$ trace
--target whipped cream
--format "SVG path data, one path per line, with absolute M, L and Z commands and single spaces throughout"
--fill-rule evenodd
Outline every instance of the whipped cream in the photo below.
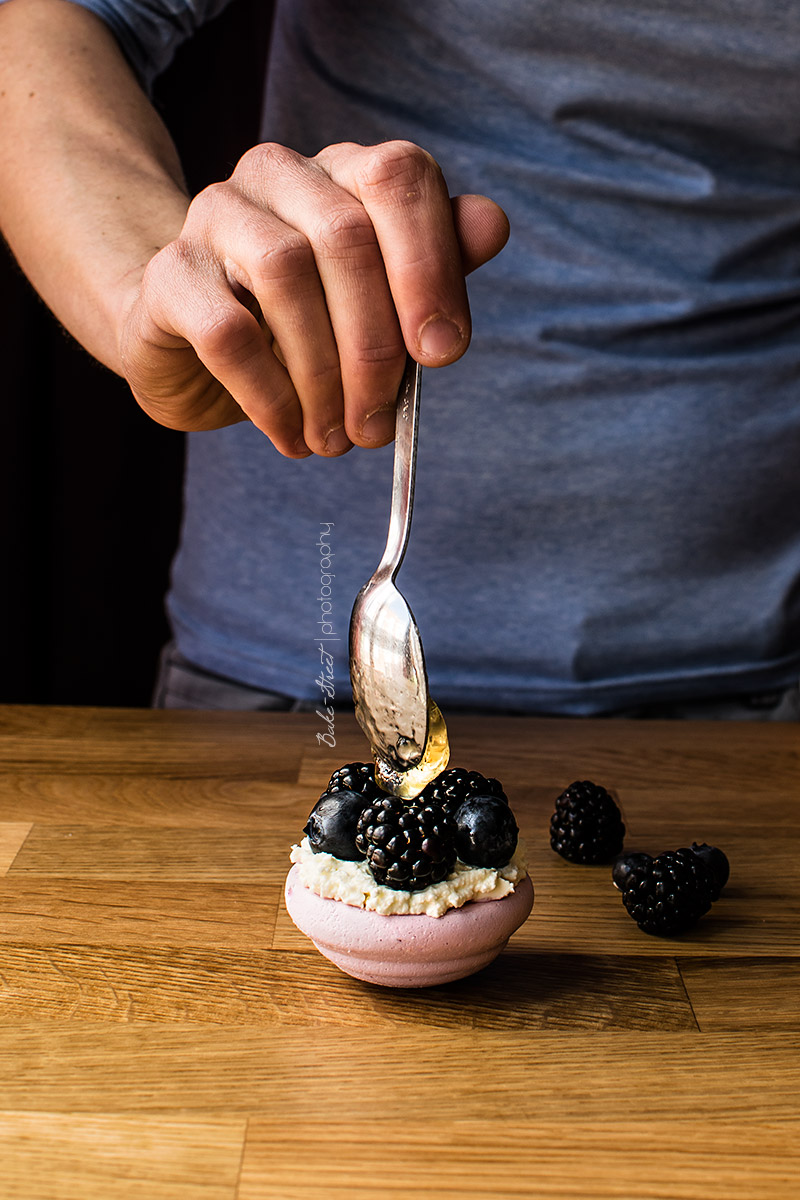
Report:
M 290 860 L 298 865 L 302 884 L 321 897 L 341 901 L 352 906 L 371 910 L 383 915 L 424 915 L 439 917 L 450 909 L 458 908 L 470 901 L 501 899 L 514 891 L 515 884 L 524 878 L 527 872 L 524 851 L 521 842 L 509 863 L 499 868 L 474 867 L 457 860 L 454 869 L 446 879 L 423 890 L 412 892 L 399 891 L 377 883 L 368 869 L 366 861 L 345 861 L 325 852 L 314 852 L 305 837 L 299 845 L 292 845 Z

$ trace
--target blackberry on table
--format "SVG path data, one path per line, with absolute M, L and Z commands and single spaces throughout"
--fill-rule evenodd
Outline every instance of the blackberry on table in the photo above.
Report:
M 340 859 L 356 861 L 363 857 L 355 845 L 358 820 L 367 802 L 362 794 L 349 790 L 324 792 L 311 812 L 304 830 L 314 853 L 326 852 Z
M 407 802 L 394 797 L 384 796 L 373 800 L 363 811 L 357 825 L 356 845 L 377 882 L 397 890 L 418 891 L 447 878 L 456 862 L 456 829 L 454 821 L 438 804 L 417 801 Z
M 619 808 L 604 787 L 587 780 L 574 782 L 557 798 L 550 825 L 550 840 L 552 849 L 569 861 L 585 864 L 604 863 L 621 852 L 625 831 Z
M 651 855 L 644 853 L 634 852 L 621 855 L 615 860 L 612 871 L 612 881 L 619 891 L 632 884 L 635 877 L 642 873 L 646 873 L 653 860 Z
M 439 803 L 449 815 L 454 816 L 459 807 L 468 797 L 476 795 L 494 796 L 507 803 L 507 798 L 501 783 L 496 778 L 487 778 L 477 771 L 469 771 L 459 767 L 453 767 L 444 771 L 425 787 L 419 799 Z
M 360 794 L 368 801 L 385 794 L 376 782 L 374 763 L 353 762 L 345 765 L 333 772 L 325 791 L 329 793 L 347 790 Z
M 683 932 L 695 925 L 711 906 L 716 887 L 716 881 L 710 869 L 699 855 L 686 847 L 675 851 L 666 851 L 651 860 L 649 866 L 634 872 L 629 881 L 622 889 L 622 901 L 627 911 L 644 932 L 661 936 L 669 936 Z

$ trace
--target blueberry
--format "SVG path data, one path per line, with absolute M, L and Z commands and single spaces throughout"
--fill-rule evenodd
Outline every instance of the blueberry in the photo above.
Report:
M 690 850 L 701 859 L 710 870 L 714 883 L 714 898 L 716 900 L 728 881 L 730 870 L 728 858 L 723 851 L 706 843 L 699 844 L 693 841 Z
M 364 796 L 349 789 L 323 794 L 312 810 L 304 830 L 315 853 L 326 852 L 345 860 L 360 861 L 363 857 L 356 847 L 355 840 L 359 817 L 367 802 Z
M 459 858 L 469 865 L 484 867 L 499 867 L 509 862 L 517 846 L 518 828 L 512 812 L 505 800 L 493 795 L 473 795 L 464 800 L 457 810 L 455 817 L 457 830 L 456 837 L 456 847 Z

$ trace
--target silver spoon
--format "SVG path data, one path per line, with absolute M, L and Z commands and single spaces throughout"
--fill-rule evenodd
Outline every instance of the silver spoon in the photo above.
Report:
M 372 747 L 378 782 L 386 790 L 408 798 L 415 795 L 448 764 L 449 748 L 444 721 L 435 703 L 430 699 L 422 643 L 411 609 L 394 583 L 408 543 L 413 503 L 422 367 L 409 357 L 398 395 L 396 421 L 391 512 L 386 546 L 378 568 L 356 596 L 350 623 L 350 673 L 356 716 Z

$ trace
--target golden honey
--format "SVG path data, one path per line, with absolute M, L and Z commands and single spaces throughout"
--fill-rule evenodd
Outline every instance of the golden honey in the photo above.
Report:
M 416 764 L 403 770 L 399 769 L 378 753 L 374 753 L 376 781 L 383 790 L 402 799 L 413 799 L 435 778 L 447 767 L 450 754 L 449 742 L 445 721 L 436 703 L 428 697 L 428 733 L 423 755 Z

